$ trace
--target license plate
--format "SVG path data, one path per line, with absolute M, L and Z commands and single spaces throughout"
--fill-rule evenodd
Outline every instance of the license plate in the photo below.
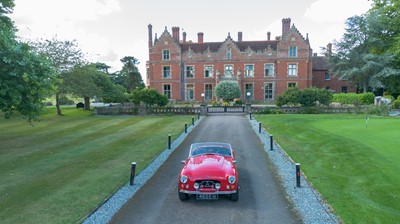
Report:
M 217 200 L 218 198 L 218 194 L 197 194 L 196 197 L 197 200 Z

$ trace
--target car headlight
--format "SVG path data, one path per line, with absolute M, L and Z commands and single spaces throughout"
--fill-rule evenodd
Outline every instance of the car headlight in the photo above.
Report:
M 236 180 L 235 176 L 230 176 L 228 177 L 228 181 L 230 184 L 234 184 L 236 181 Z
M 184 175 L 183 174 L 180 178 L 181 183 L 185 184 L 188 180 L 188 177 Z

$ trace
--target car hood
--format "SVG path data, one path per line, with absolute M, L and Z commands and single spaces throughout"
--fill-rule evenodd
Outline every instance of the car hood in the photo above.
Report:
M 235 175 L 236 171 L 236 168 L 233 162 L 231 157 L 226 157 L 218 155 L 202 155 L 189 158 L 184 168 L 183 173 L 185 173 L 193 179 L 224 179 L 230 175 Z

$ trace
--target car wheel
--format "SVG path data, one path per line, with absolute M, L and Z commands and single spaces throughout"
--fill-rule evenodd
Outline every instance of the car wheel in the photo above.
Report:
M 182 201 L 188 200 L 189 198 L 189 194 L 185 193 L 178 192 L 180 193 L 178 193 L 179 195 L 179 199 Z
M 238 201 L 239 197 L 239 191 L 237 191 L 237 192 L 230 195 L 231 202 L 232 201 Z

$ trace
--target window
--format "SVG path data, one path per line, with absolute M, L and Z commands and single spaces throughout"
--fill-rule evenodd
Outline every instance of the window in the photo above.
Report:
M 212 93 L 212 84 L 205 84 L 205 100 L 211 100 L 213 96 Z
M 331 80 L 331 75 L 330 74 L 326 72 L 324 76 L 325 80 Z
M 186 66 L 186 77 L 189 78 L 193 78 L 194 76 L 194 66 Z
M 246 83 L 245 86 L 245 96 L 246 100 L 251 100 L 255 99 L 253 98 L 254 94 L 253 89 L 254 91 L 253 84 L 251 83 Z M 248 94 L 249 93 L 251 94 Z
M 254 77 L 254 65 L 245 65 L 245 77 Z
M 233 75 L 233 65 L 224 65 L 224 76 L 227 77 L 232 77 Z
M 268 77 L 273 77 L 274 75 L 274 64 L 265 64 L 264 66 L 265 76 Z
M 297 86 L 297 83 L 293 82 L 289 82 L 288 84 L 288 88 L 293 88 Z
M 265 99 L 267 100 L 269 99 L 273 99 L 273 83 L 265 83 L 264 90 Z
M 186 87 L 186 100 L 193 100 L 194 98 L 194 84 L 187 84 Z
M 204 77 L 207 78 L 212 78 L 213 76 L 213 66 L 205 66 L 204 69 Z
M 289 57 L 297 57 L 297 47 L 293 46 L 290 46 L 289 49 Z
M 343 93 L 347 93 L 348 91 L 348 87 L 346 86 L 342 86 L 341 91 Z
M 163 66 L 163 78 L 171 78 L 171 67 L 169 66 Z
M 297 76 L 297 64 L 289 64 L 288 67 L 288 76 Z
M 163 94 L 169 99 L 171 99 L 171 85 L 169 84 L 164 84 L 163 87 Z
M 168 50 L 163 50 L 163 60 L 170 60 L 170 51 Z
M 231 60 L 231 55 L 232 57 L 231 53 L 231 49 L 228 49 L 226 52 L 226 60 Z

